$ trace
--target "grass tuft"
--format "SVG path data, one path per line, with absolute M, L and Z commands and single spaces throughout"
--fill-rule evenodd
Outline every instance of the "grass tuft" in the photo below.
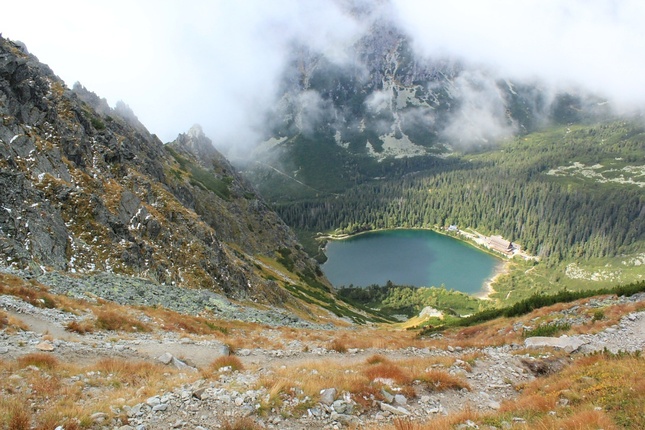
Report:
M 391 380 L 398 384 L 403 385 L 408 383 L 411 378 L 398 366 L 392 363 L 386 362 L 376 364 L 366 369 L 364 373 L 371 381 L 378 379 Z
M 426 383 L 436 391 L 443 391 L 451 389 L 464 389 L 471 390 L 470 386 L 466 381 L 447 372 L 435 369 L 431 369 L 417 379 Z
M 20 401 L 17 399 L 13 399 L 8 402 L 0 401 L 0 404 L 6 412 L 2 413 L 0 416 L 4 415 L 4 419 L 7 430 L 27 430 L 31 428 L 31 415 L 27 407 L 27 403 Z
M 329 348 L 327 349 L 335 351 L 339 353 L 343 353 L 347 352 L 347 347 L 346 343 L 339 339 L 333 339 L 329 344 Z
M 81 334 L 93 333 L 95 329 L 95 323 L 91 321 L 85 320 L 79 321 L 73 320 L 66 324 L 65 329 L 67 331 L 76 333 Z
M 385 363 L 390 363 L 390 360 L 386 357 L 380 354 L 374 354 L 366 359 L 366 363 L 371 365 Z
M 18 358 L 17 361 L 20 367 L 25 368 L 23 367 L 33 366 L 46 370 L 52 370 L 56 369 L 59 365 L 58 359 L 54 356 L 50 354 L 46 353 L 30 353 Z
M 222 423 L 221 428 L 223 430 L 260 430 L 264 428 L 256 423 L 252 418 L 248 417 L 243 418 L 238 418 L 233 421 L 226 420 Z
M 117 312 L 113 310 L 95 310 L 96 318 L 95 324 L 98 329 L 103 330 L 133 332 L 147 332 L 151 331 L 150 327 L 146 324 L 125 314 Z
M 219 357 L 212 362 L 207 368 L 212 372 L 216 372 L 223 368 L 230 367 L 232 371 L 240 371 L 245 369 L 241 361 L 237 356 L 228 356 L 223 356 Z

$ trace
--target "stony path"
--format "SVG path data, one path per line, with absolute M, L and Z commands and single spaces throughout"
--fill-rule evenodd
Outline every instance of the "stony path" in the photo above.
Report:
M 266 428 L 291 429 L 342 428 L 349 425 L 373 429 L 397 416 L 422 419 L 463 409 L 467 405 L 481 411 L 498 409 L 502 402 L 517 396 L 516 386 L 536 378 L 526 364 L 526 360 L 533 360 L 521 344 L 465 350 L 450 347 L 446 350 L 407 348 L 393 351 L 376 349 L 351 350 L 343 354 L 321 348 L 312 348 L 305 353 L 301 344 L 277 350 L 257 349 L 242 349 L 235 352 L 249 370 L 238 372 L 224 372 L 214 380 L 201 380 L 149 398 L 133 407 L 124 407 L 131 426 L 122 426 L 123 430 L 131 429 L 146 430 L 161 428 L 215 429 L 214 423 L 249 415 L 260 420 Z M 415 398 L 395 397 L 389 402 L 377 403 L 373 409 L 361 413 L 353 400 L 338 393 L 328 402 L 321 402 L 303 409 L 299 414 L 286 418 L 278 411 L 259 417 L 256 411 L 268 393 L 266 388 L 258 388 L 258 380 L 281 368 L 296 369 L 314 361 L 348 364 L 361 363 L 374 354 L 384 355 L 392 360 L 414 357 L 450 357 L 456 360 L 447 372 L 466 378 L 472 390 L 451 390 L 443 392 L 421 391 Z M 155 360 L 165 355 L 169 365 L 178 364 L 170 359 L 174 356 L 189 373 L 191 366 L 202 368 L 219 356 L 228 354 L 227 346 L 215 340 L 192 340 L 173 333 L 137 334 L 115 340 L 114 334 L 99 332 L 81 336 L 64 332 L 65 322 L 82 317 L 51 309 L 36 308 L 12 296 L 0 296 L 0 308 L 29 327 L 29 331 L 12 333 L 0 330 L 0 358 L 9 359 L 38 350 L 46 337 L 55 353 L 63 359 L 85 364 L 106 357 Z M 619 323 L 596 334 L 572 336 L 566 339 L 577 342 L 577 351 L 586 353 L 606 349 L 613 351 L 642 351 L 645 346 L 645 310 L 626 315 Z M 459 358 L 476 351 L 479 355 L 474 365 L 466 366 Z M 285 402 L 301 402 L 296 395 L 287 398 Z M 629 301 L 645 301 L 645 295 L 641 295 Z

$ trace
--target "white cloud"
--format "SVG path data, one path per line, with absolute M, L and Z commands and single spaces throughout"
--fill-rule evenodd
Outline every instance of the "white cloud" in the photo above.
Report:
M 418 51 L 428 56 L 453 55 L 470 62 L 483 64 L 489 68 L 496 68 L 501 75 L 517 79 L 540 80 L 552 85 L 566 86 L 577 85 L 612 98 L 620 104 L 642 105 L 645 100 L 645 87 L 639 83 L 645 71 L 645 3 L 638 0 L 501 0 L 479 1 L 457 0 L 447 2 L 431 1 L 393 0 L 396 6 L 398 20 L 414 39 L 414 45 Z
M 70 87 L 77 80 L 113 105 L 123 99 L 151 131 L 167 142 L 196 122 L 201 124 L 217 145 L 246 143 L 257 138 L 253 131 L 261 123 L 262 112 L 273 104 L 279 77 L 294 40 L 328 54 L 332 60 L 341 63 L 348 60 L 345 48 L 369 26 L 369 18 L 344 14 L 341 6 L 350 0 L 274 0 L 192 0 L 188 2 L 153 0 L 93 2 L 78 0 L 26 0 L 4 4 L 0 16 L 0 29 L 6 37 L 24 41 L 30 50 L 64 79 Z M 398 21 L 413 38 L 415 48 L 426 56 L 455 55 L 472 63 L 482 64 L 501 75 L 517 79 L 539 79 L 547 84 L 563 86 L 573 84 L 605 94 L 617 103 L 628 107 L 645 104 L 645 86 L 640 82 L 645 71 L 645 3 L 639 0 L 467 0 L 435 1 L 390 0 L 357 2 L 363 6 L 378 3 L 382 14 Z
M 450 117 L 450 121 L 442 131 L 443 136 L 450 142 L 462 146 L 480 143 L 487 143 L 513 134 L 516 130 L 506 115 L 506 106 L 503 96 L 495 82 L 488 76 L 481 72 L 464 72 L 453 82 L 454 94 L 451 95 L 461 103 L 458 110 Z

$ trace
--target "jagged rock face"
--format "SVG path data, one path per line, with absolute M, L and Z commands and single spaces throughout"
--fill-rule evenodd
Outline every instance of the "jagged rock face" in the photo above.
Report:
M 295 269 L 316 273 L 316 265 L 299 249 L 292 233 L 241 180 L 198 128 L 194 128 L 170 147 L 165 147 L 157 137 L 150 134 L 123 102 L 112 110 L 104 100 L 77 84 L 72 92 L 48 67 L 13 43 L 0 37 L 0 241 L 1 264 L 39 271 L 44 268 L 80 273 L 104 271 L 145 277 L 157 282 L 212 289 L 238 297 L 257 297 L 262 300 L 285 300 L 284 294 L 258 274 L 256 258 L 262 254 L 274 259 L 280 249 L 290 249 Z

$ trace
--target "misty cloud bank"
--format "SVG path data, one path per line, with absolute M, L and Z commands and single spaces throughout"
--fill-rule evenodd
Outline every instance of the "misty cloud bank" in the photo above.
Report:
M 4 5 L 0 25 L 5 37 L 21 40 L 44 62 L 48 64 L 71 86 L 76 80 L 113 104 L 123 99 L 149 129 L 167 142 L 199 122 L 217 146 L 246 146 L 262 139 L 267 111 L 279 104 L 285 70 L 293 59 L 294 46 L 324 54 L 326 60 L 340 67 L 361 68 L 350 47 L 371 30 L 373 22 L 387 20 L 409 35 L 415 54 L 425 59 L 445 58 L 469 66 L 469 70 L 483 70 L 457 76 L 453 91 L 463 101 L 442 128 L 441 137 L 455 141 L 493 140 L 517 131 L 517 124 L 508 121 L 497 85 L 500 79 L 536 84 L 545 96 L 568 90 L 585 91 L 607 99 L 614 108 L 625 112 L 645 106 L 645 88 L 640 81 L 645 74 L 645 2 L 634 0 L 487 1 L 338 0 L 216 1 L 175 2 L 171 1 L 101 2 L 61 1 L 31 1 L 28 27 L 13 17 L 24 13 L 24 4 Z M 313 132 L 318 120 L 335 121 L 342 115 L 318 94 L 306 92 L 297 96 L 301 108 L 297 125 L 305 132 Z M 430 108 L 406 113 L 402 121 L 438 121 Z M 385 91 L 370 98 L 370 108 L 377 110 L 389 102 Z M 535 106 L 536 113 L 545 109 L 544 105 Z

